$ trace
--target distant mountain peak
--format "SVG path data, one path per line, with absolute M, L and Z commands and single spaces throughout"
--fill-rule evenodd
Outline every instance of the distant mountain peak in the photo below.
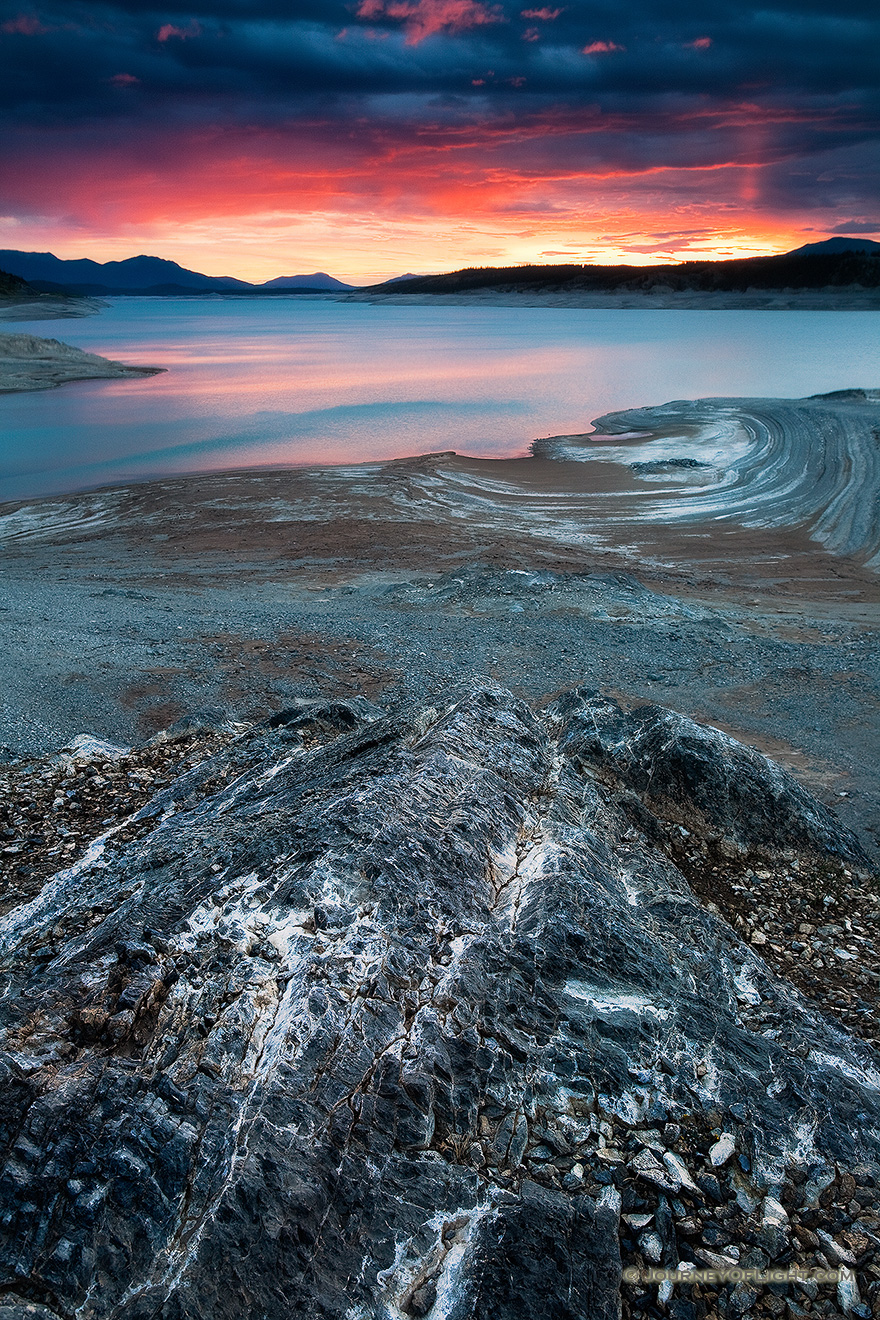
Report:
M 866 252 L 880 255 L 880 242 L 864 238 L 854 238 L 842 236 L 834 236 L 824 240 L 815 242 L 804 245 L 786 254 L 790 256 L 823 255 L 838 255 L 851 252 L 858 253 Z
M 418 274 L 410 272 L 404 274 L 389 278 L 381 282 L 381 285 L 388 285 L 393 284 L 410 279 L 421 278 Z
M 356 287 L 343 282 L 324 272 L 317 272 L 313 274 L 303 274 L 288 276 L 279 276 L 265 282 L 258 287 L 269 289 L 300 288 L 339 290 L 347 291 Z

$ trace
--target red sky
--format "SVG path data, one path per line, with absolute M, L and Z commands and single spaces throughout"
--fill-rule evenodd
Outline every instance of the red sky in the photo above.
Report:
M 659 261 L 780 251 L 831 232 L 880 234 L 876 140 L 876 64 L 867 53 L 880 22 L 868 5 L 711 11 L 683 0 L 678 15 L 638 0 L 621 15 L 589 6 L 519 8 L 470 0 L 364 0 L 341 6 L 314 0 L 300 8 L 230 0 L 187 12 L 154 10 L 132 4 L 0 7 L 0 53 L 11 76 L 1 90 L 0 246 L 108 260 L 147 252 L 205 272 L 256 280 L 319 269 L 359 282 L 412 271 L 528 261 Z

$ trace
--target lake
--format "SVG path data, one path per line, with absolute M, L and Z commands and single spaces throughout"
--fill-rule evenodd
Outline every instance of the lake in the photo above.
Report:
M 880 386 L 880 312 L 625 310 L 467 306 L 381 306 L 304 297 L 278 299 L 118 298 L 97 315 L 81 319 L 4 323 L 3 329 L 53 337 L 115 359 L 167 368 L 163 375 L 133 380 L 71 383 L 55 390 L 0 396 L 0 499 L 27 498 L 129 480 L 253 465 L 346 463 L 445 450 L 480 456 L 524 455 L 536 437 L 586 432 L 594 418 L 612 410 L 705 396 L 795 397 L 849 387 Z

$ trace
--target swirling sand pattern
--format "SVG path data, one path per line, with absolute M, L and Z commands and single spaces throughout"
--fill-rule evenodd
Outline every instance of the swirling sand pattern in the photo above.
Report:
M 535 455 L 558 459 L 626 461 L 642 480 L 664 481 L 641 494 L 621 493 L 614 505 L 619 520 L 652 523 L 733 519 L 748 527 L 806 527 L 811 537 L 834 554 L 860 556 L 873 568 L 880 566 L 880 391 L 854 390 L 798 400 L 749 400 L 721 399 L 677 403 L 607 415 L 595 421 L 595 437 L 563 437 L 535 443 Z M 603 443 L 599 436 L 615 437 L 641 432 L 637 440 Z M 690 460 L 687 466 L 673 466 L 680 460 Z
M 536 441 L 528 458 L 472 459 L 451 452 L 390 461 L 311 469 L 255 469 L 181 477 L 11 505 L 0 511 L 0 543 L 69 543 L 120 534 L 138 541 L 258 557 L 294 551 L 367 565 L 378 555 L 384 561 L 405 549 L 417 563 L 435 546 L 515 546 L 557 560 L 598 551 L 644 567 L 686 564 L 695 558 L 719 566 L 738 556 L 755 571 L 775 560 L 798 561 L 813 547 L 875 572 L 880 566 L 880 391 L 853 390 L 799 400 L 721 398 L 676 402 L 601 416 L 590 434 L 558 436 Z

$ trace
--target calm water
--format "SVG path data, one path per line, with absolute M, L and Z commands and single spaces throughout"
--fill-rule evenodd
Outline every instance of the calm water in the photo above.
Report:
M 77 383 L 38 393 L 0 396 L 0 500 L 65 491 L 127 479 L 258 464 L 336 463 L 445 450 L 487 456 L 524 454 L 536 436 L 584 432 L 599 414 L 627 407 L 712 395 L 795 397 L 853 386 L 880 387 L 880 312 L 803 312 L 584 310 L 548 308 L 376 306 L 307 299 L 259 300 L 144 299 L 119 299 L 99 315 L 74 321 L 5 323 L 1 329 L 55 337 L 109 357 L 168 368 L 162 376 L 128 381 Z

